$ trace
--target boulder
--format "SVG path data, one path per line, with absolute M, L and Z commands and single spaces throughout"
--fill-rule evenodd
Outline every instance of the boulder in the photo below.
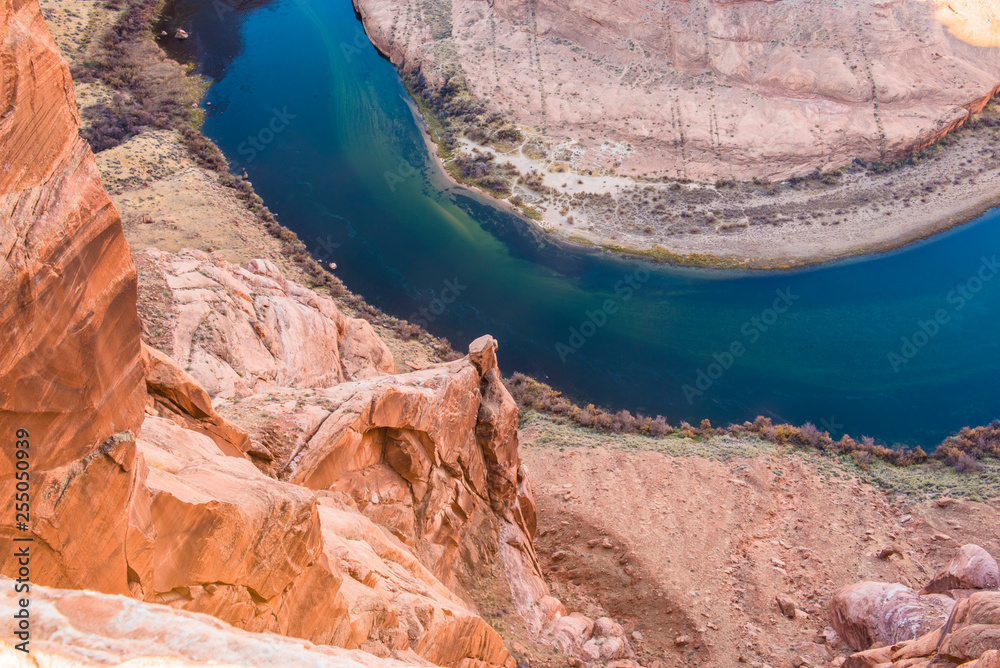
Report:
M 1000 625 L 970 624 L 953 631 L 945 638 L 938 650 L 938 656 L 959 663 L 979 659 L 987 650 L 1000 650 Z
M 832 626 L 844 641 L 855 650 L 864 650 L 876 645 L 889 645 L 905 640 L 912 640 L 943 624 L 955 603 L 952 599 L 937 595 L 921 596 L 905 585 L 874 582 L 862 582 L 841 588 L 835 592 L 829 605 L 829 610 Z
M 994 558 L 982 547 L 972 544 L 968 544 L 961 547 L 956 554 L 942 570 L 921 590 L 921 594 L 942 593 L 957 589 L 1000 589 L 1000 568 Z
M 587 641 L 591 639 L 594 629 L 594 621 L 581 613 L 575 612 L 565 616 L 557 616 L 546 630 L 546 640 L 566 654 L 574 654 L 579 652 Z

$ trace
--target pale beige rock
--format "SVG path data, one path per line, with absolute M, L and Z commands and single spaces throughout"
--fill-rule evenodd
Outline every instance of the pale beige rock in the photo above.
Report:
M 394 373 L 392 356 L 367 322 L 345 317 L 331 300 L 284 278 L 276 266 L 267 260 L 252 260 L 246 269 L 227 262 L 220 254 L 186 250 L 175 255 L 149 248 L 136 254 L 136 261 L 164 279 L 172 296 L 171 330 L 160 347 L 214 397 L 237 398 L 275 386 L 327 388 L 349 380 Z
M 518 0 L 433 2 L 425 12 L 411 12 L 393 0 L 355 0 L 372 41 L 397 64 L 438 84 L 448 66 L 460 68 L 473 95 L 491 111 L 498 111 L 562 144 L 547 157 L 585 169 L 617 167 L 621 174 L 652 173 L 709 181 L 728 177 L 776 179 L 844 165 L 854 160 L 886 160 L 934 141 L 984 105 L 1000 83 L 1000 50 L 995 42 L 972 36 L 969 23 L 995 36 L 995 10 L 957 13 L 943 1 L 898 3 L 865 0 L 857 4 L 702 0 L 656 3 L 633 0 Z M 966 0 L 965 7 L 985 4 Z
M 125 666 L 129 668 L 176 668 L 207 665 L 252 667 L 261 666 L 294 666 L 298 668 L 395 668 L 426 664 L 417 657 L 400 652 L 399 659 L 382 659 L 360 651 L 350 651 L 272 634 L 253 634 L 231 626 L 213 617 L 122 597 L 86 591 L 56 589 L 34 585 L 30 605 L 32 620 L 30 656 L 18 651 L 12 646 L 20 640 L 11 636 L 10 624 L 4 624 L 0 636 L 0 665 L 16 668 L 23 666 L 46 668 L 89 668 L 99 666 Z M 9 620 L 17 609 L 17 598 L 10 580 L 0 577 L 0 615 Z

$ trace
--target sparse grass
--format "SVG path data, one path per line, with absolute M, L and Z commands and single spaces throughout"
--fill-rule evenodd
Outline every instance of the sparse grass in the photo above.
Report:
M 720 438 L 753 439 L 765 441 L 778 447 L 843 459 L 861 471 L 869 473 L 873 467 L 886 464 L 901 468 L 917 465 L 932 467 L 945 466 L 960 474 L 972 476 L 984 470 L 984 462 L 1000 463 L 1000 420 L 984 427 L 966 428 L 947 439 L 929 455 L 921 448 L 887 447 L 864 435 L 859 442 L 846 434 L 836 441 L 811 423 L 798 426 L 787 424 L 773 424 L 770 418 L 759 416 L 752 422 L 732 424 L 725 428 L 715 427 L 706 418 L 696 427 L 682 421 L 679 426 L 671 425 L 663 416 L 649 417 L 623 410 L 613 412 L 591 405 L 580 407 L 549 386 L 516 372 L 505 384 L 522 410 L 543 412 L 569 424 L 607 434 L 629 434 L 662 439 L 680 437 L 704 443 Z
M 979 469 L 975 472 L 960 472 L 938 460 L 931 460 L 923 464 L 905 467 L 899 467 L 877 460 L 871 464 L 868 471 L 857 470 L 859 477 L 873 485 L 918 499 L 934 498 L 942 496 L 959 497 L 981 502 L 1000 496 L 1000 460 L 992 459 L 984 459 L 979 462 Z
M 724 258 L 706 253 L 697 253 L 684 255 L 671 252 L 659 245 L 649 249 L 636 249 L 614 244 L 601 245 L 605 250 L 620 256 L 679 266 L 710 268 L 747 268 L 748 261 L 735 258 Z
M 578 447 L 582 448 L 611 447 L 632 451 L 649 450 L 672 456 L 698 456 L 723 461 L 732 457 L 754 457 L 766 454 L 777 454 L 775 445 L 754 436 L 736 438 L 729 436 L 715 436 L 705 441 L 685 437 L 676 432 L 660 438 L 634 434 L 615 434 L 578 426 L 567 419 L 553 416 L 530 409 L 524 409 L 521 414 L 521 429 L 530 429 L 534 436 L 531 443 L 543 447 Z
M 815 466 L 826 479 L 858 480 L 907 497 L 914 502 L 944 496 L 985 502 L 1000 495 L 1000 460 L 993 459 L 981 461 L 981 469 L 974 475 L 959 472 L 937 460 L 932 459 L 922 463 L 899 466 L 874 458 L 867 464 L 867 470 L 858 466 L 850 454 L 840 455 L 777 445 L 752 434 L 713 436 L 705 440 L 685 437 L 676 432 L 659 438 L 635 434 L 615 434 L 582 427 L 563 417 L 554 416 L 531 409 L 522 409 L 521 428 L 531 434 L 531 446 L 551 448 L 611 448 L 629 451 L 651 451 L 674 457 L 700 457 L 721 461 L 733 458 L 754 458 L 762 456 L 797 457 Z

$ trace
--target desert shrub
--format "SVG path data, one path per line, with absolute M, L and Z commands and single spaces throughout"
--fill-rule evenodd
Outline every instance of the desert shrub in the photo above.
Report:
M 151 27 L 157 6 L 156 0 L 114 0 L 125 7 L 117 21 L 109 27 L 99 42 L 96 58 L 76 66 L 73 71 L 74 79 L 84 82 L 102 81 L 117 93 L 110 104 L 102 104 L 89 111 L 86 119 L 92 121 L 91 126 L 81 131 L 96 153 L 111 148 L 148 128 L 166 129 L 198 124 L 202 114 L 195 104 L 200 93 L 185 76 L 180 67 L 171 63 L 152 41 Z
M 870 468 L 871 454 L 869 450 L 855 450 L 851 453 L 851 457 L 857 467 L 867 472 Z
M 776 445 L 807 449 L 851 458 L 858 467 L 867 471 L 874 459 L 902 467 L 925 463 L 930 458 L 923 448 L 886 447 L 877 443 L 872 437 L 862 436 L 860 443 L 847 434 L 835 442 L 828 432 L 822 431 L 812 423 L 806 423 L 800 427 L 788 424 L 773 424 L 771 417 L 759 416 L 753 421 L 721 428 L 714 427 L 707 418 L 697 427 L 683 421 L 675 429 L 661 415 L 651 418 L 632 414 L 626 410 L 610 412 L 590 404 L 583 408 L 576 405 L 549 386 L 516 372 L 512 377 L 503 381 L 520 407 L 561 416 L 582 427 L 613 433 L 639 434 L 659 438 L 673 435 L 703 441 L 719 435 L 743 436 L 752 435 Z M 997 450 L 1000 445 L 1000 420 L 986 427 L 966 428 L 948 439 L 934 452 L 933 457 L 961 472 L 972 472 L 982 469 L 978 461 L 984 457 L 998 457 Z
M 85 110 L 85 119 L 90 122 L 80 133 L 86 139 L 95 153 L 115 147 L 150 127 L 163 128 L 162 120 L 138 105 L 127 102 L 123 96 L 116 94 L 109 104 L 101 103 Z
M 219 172 L 228 172 L 228 163 L 220 149 L 197 130 L 190 126 L 185 125 L 181 129 L 182 140 L 192 157 L 204 168 Z M 242 192 L 252 192 L 252 188 L 247 181 L 241 181 L 248 190 Z

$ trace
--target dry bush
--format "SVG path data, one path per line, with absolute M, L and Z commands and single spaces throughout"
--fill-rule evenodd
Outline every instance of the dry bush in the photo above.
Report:
M 201 93 L 198 81 L 186 75 L 180 65 L 168 59 L 153 41 L 151 29 L 157 5 L 156 0 L 122 0 L 126 6 L 119 18 L 100 39 L 96 60 L 88 61 L 74 68 L 73 77 L 80 82 L 102 81 L 117 93 L 110 104 L 101 104 L 86 113 L 91 124 L 81 132 L 96 152 L 109 149 L 150 128 L 159 129 L 197 127 L 203 114 L 196 105 Z

